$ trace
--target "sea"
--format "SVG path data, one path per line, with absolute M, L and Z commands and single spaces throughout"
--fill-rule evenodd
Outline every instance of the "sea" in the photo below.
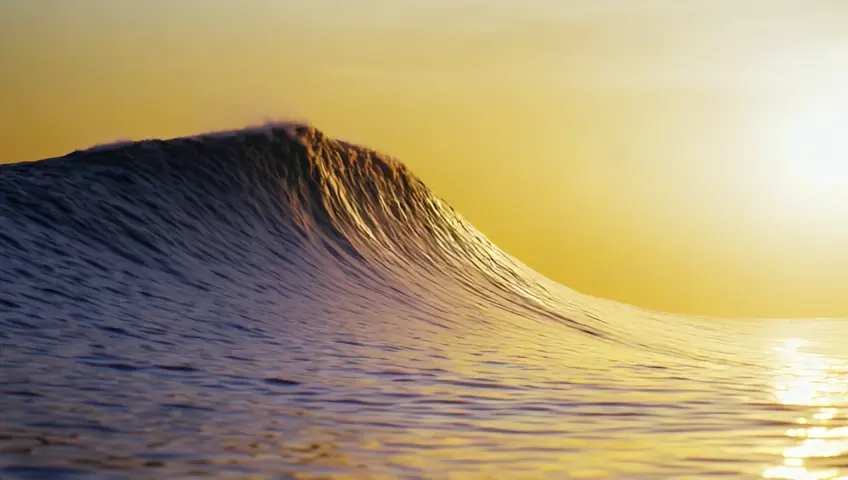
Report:
M 313 126 L 281 123 L 191 137 L 104 145 L 41 161 L 0 165 L 0 479 L 232 478 L 237 479 L 693 479 L 709 478 L 848 479 L 848 322 L 837 319 L 724 319 L 664 314 L 586 295 L 543 277 L 497 247 L 393 157 L 329 137 Z

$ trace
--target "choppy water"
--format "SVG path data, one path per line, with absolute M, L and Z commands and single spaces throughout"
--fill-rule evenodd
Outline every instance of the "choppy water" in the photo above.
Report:
M 839 320 L 741 321 L 663 315 L 585 296 L 546 280 L 496 248 L 393 159 L 328 138 L 309 127 L 277 126 L 264 129 L 166 141 L 109 146 L 42 162 L 0 166 L 0 478 L 178 478 L 202 476 L 253 478 L 759 478 L 824 479 L 848 475 L 848 327 Z

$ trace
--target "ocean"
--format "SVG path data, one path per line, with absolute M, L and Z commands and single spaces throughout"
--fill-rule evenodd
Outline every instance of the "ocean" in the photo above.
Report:
M 585 295 L 547 279 L 496 247 L 393 157 L 328 137 L 312 126 L 277 124 L 256 128 L 162 141 L 154 140 L 108 145 L 36 162 L 0 165 L 0 478 L 271 478 L 275 479 L 606 478 L 616 479 L 707 478 L 848 479 L 848 324 L 838 319 L 769 320 L 700 318 L 659 313 Z

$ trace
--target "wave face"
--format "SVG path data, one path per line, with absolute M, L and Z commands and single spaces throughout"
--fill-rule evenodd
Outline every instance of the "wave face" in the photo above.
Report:
M 310 126 L 274 125 L 263 128 L 165 141 L 147 141 L 106 146 L 43 161 L 0 166 L 0 474 L 14 478 L 265 476 L 272 478 L 660 478 L 724 474 L 733 477 L 802 478 L 800 474 L 845 473 L 847 444 L 845 327 L 837 321 L 735 321 L 665 315 L 582 295 L 548 280 L 497 248 L 396 160 L 367 149 L 330 139 Z

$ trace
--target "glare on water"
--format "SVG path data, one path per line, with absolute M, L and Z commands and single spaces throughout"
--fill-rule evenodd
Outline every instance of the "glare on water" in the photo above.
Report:
M 848 427 L 846 423 L 846 407 L 848 403 L 848 381 L 845 361 L 809 351 L 813 343 L 799 338 L 791 338 L 773 348 L 780 363 L 774 375 L 774 394 L 780 403 L 790 408 L 798 408 L 802 413 L 796 420 L 797 426 L 787 430 L 786 435 L 797 443 L 783 450 L 783 464 L 767 468 L 762 476 L 766 478 L 799 480 L 848 479 L 848 475 L 843 472 L 836 461 L 848 453 Z

